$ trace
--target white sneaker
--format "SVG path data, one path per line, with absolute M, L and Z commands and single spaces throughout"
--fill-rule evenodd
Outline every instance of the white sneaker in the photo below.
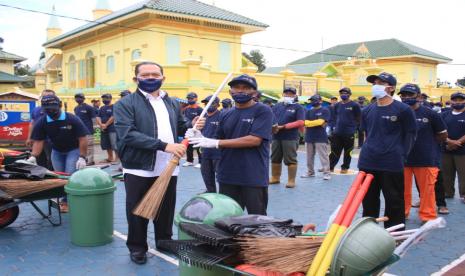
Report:
M 201 164 L 199 164 L 201 163 L 197 164 L 193 167 L 199 169 L 201 168 Z
M 331 176 L 329 175 L 324 175 L 323 178 L 323 180 L 330 180 L 331 178 Z
M 185 164 L 184 162 L 182 166 L 184 167 L 193 166 L 193 163 L 191 162 L 185 162 Z
M 306 173 L 302 175 L 301 174 L 301 178 L 306 178 L 315 177 L 315 174 Z

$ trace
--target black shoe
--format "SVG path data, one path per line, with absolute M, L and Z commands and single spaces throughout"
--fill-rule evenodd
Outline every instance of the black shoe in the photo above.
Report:
M 139 265 L 145 264 L 147 261 L 147 257 L 145 252 L 134 252 L 130 253 L 130 260 Z

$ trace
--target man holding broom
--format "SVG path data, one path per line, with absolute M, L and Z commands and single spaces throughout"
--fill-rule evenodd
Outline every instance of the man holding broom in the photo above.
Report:
M 204 137 L 197 131 L 190 131 L 187 136 L 190 143 L 196 147 L 221 149 L 221 154 L 218 166 L 217 177 L 219 184 L 219 192 L 232 198 L 238 202 L 242 208 L 246 208 L 249 214 L 255 214 L 266 215 L 268 199 L 269 151 L 269 145 L 271 137 L 272 121 L 273 115 L 271 109 L 263 104 L 253 101 L 257 93 L 257 83 L 255 78 L 245 74 L 237 77 L 228 83 L 230 87 L 230 93 L 236 105 L 227 112 L 221 112 L 218 129 L 216 135 L 217 139 Z
M 136 65 L 134 81 L 138 86 L 136 91 L 117 102 L 114 107 L 115 125 L 117 136 L 117 149 L 122 163 L 126 193 L 126 209 L 128 225 L 128 233 L 127 246 L 130 252 L 130 259 L 137 264 L 146 264 L 146 253 L 148 249 L 147 240 L 147 232 L 148 220 L 132 213 L 134 209 L 167 166 L 173 154 L 180 158 L 186 153 L 185 145 L 175 143 L 178 132 L 181 136 L 186 128 L 186 122 L 182 114 L 178 102 L 170 98 L 165 91 L 160 89 L 165 79 L 162 66 L 153 62 L 143 62 Z M 155 241 L 171 239 L 176 197 L 176 188 L 178 168 L 172 174 L 158 217 L 154 220 L 155 232 Z M 204 126 L 204 119 L 196 125 L 200 129 Z

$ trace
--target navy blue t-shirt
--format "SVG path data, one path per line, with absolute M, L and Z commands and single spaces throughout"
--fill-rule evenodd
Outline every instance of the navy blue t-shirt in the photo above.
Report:
M 328 143 L 328 137 L 325 128 L 322 124 L 321 126 L 311 127 L 306 127 L 305 140 L 306 143 Z M 324 107 L 320 107 L 322 108 L 308 110 L 306 114 L 306 120 L 312 120 L 323 119 L 327 123 L 330 119 L 330 111 Z
M 457 140 L 465 135 L 465 111 L 459 114 L 455 114 L 451 111 L 446 112 L 441 114 L 441 115 L 447 127 L 448 134 L 448 138 L 453 140 Z M 444 146 L 443 151 L 449 153 L 460 155 L 465 155 L 465 145 L 464 145 L 453 151 L 447 151 Z
M 106 123 L 113 115 L 113 105 L 104 105 L 99 109 L 99 113 L 97 117 L 100 117 L 102 123 Z M 106 131 L 111 132 L 115 132 L 114 123 L 111 123 L 106 129 Z
M 338 102 L 335 106 L 335 110 L 336 122 L 335 129 L 334 133 L 338 135 L 345 136 L 350 136 L 354 134 L 357 128 L 361 112 L 361 109 L 359 104 L 353 101 L 349 101 L 348 103 Z
M 259 137 L 263 139 L 261 144 L 257 147 L 247 148 L 221 148 L 221 157 L 218 166 L 218 170 L 217 179 L 220 184 L 239 185 L 244 186 L 267 187 L 269 179 L 269 145 L 271 137 L 272 119 L 272 112 L 270 108 L 261 103 L 257 103 L 250 107 L 245 109 L 232 108 L 229 112 L 221 113 L 220 121 L 216 136 L 220 139 L 233 139 L 251 135 Z
M 47 116 L 40 117 L 34 124 L 31 139 L 39 141 L 45 140 L 48 136 L 52 144 L 52 148 L 60 152 L 68 152 L 77 148 L 79 148 L 79 143 L 78 138 L 88 135 L 89 133 L 82 121 L 76 116 L 69 113 L 62 112 L 60 116 L 57 120 L 52 120 Z
M 424 106 L 421 106 L 414 111 L 416 117 L 417 129 L 417 137 L 405 163 L 405 166 L 412 167 L 433 167 L 437 166 L 439 155 L 437 148 L 438 143 L 435 137 L 435 135 L 446 130 L 446 126 L 439 114 L 431 109 Z
M 31 113 L 31 117 L 32 121 L 35 121 L 45 114 L 45 113 L 41 106 L 38 106 L 34 108 Z
M 184 111 L 184 116 L 190 121 L 192 121 L 195 117 L 200 115 L 203 110 L 201 107 L 197 106 L 198 107 L 187 107 Z
M 89 105 L 85 103 L 84 103 L 80 105 L 79 105 L 74 108 L 74 111 L 75 115 L 79 117 L 87 128 L 90 134 L 93 134 L 94 132 L 92 119 L 96 117 L 94 108 Z
M 404 166 L 404 162 L 414 142 L 416 134 L 416 122 L 414 113 L 408 105 L 395 100 L 389 106 L 379 106 L 375 103 L 364 108 L 362 112 L 361 123 L 361 129 L 366 131 L 366 140 L 363 145 L 360 154 L 358 165 L 359 170 L 389 171 L 392 172 L 399 172 L 403 170 Z
M 336 123 L 336 117 L 335 106 L 333 105 L 331 105 L 327 108 L 329 108 L 330 114 L 330 120 L 328 122 L 328 126 L 333 127 L 335 127 Z
M 202 135 L 205 137 L 210 138 L 214 138 L 216 137 L 216 133 L 219 125 L 220 115 L 221 111 L 216 111 L 213 115 L 209 116 L 207 114 L 204 128 L 202 130 Z M 202 158 L 205 159 L 220 159 L 221 154 L 219 149 L 211 148 L 202 148 Z
M 445 107 L 441 109 L 441 113 L 444 113 L 452 110 L 452 108 L 450 107 Z
M 279 103 L 274 105 L 272 109 L 274 117 L 273 119 L 275 124 L 282 125 L 305 119 L 305 110 L 300 104 L 296 103 L 292 104 Z M 273 135 L 273 140 L 295 140 L 299 139 L 299 128 L 294 128 L 292 129 L 281 129 L 278 133 Z

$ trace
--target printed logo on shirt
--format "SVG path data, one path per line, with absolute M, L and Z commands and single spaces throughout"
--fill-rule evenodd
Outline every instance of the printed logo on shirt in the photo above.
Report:
M 354 108 L 350 107 L 346 107 L 345 109 L 348 110 L 352 110 Z
M 87 113 L 87 110 L 82 110 L 79 112 L 83 113 Z
M 429 121 L 429 119 L 427 118 L 417 118 L 417 121 L 425 123 L 428 123 Z
M 66 126 L 61 126 L 60 129 L 67 130 L 71 130 L 72 129 L 72 125 L 64 125 Z
M 316 116 L 321 116 L 322 115 L 321 111 L 320 113 L 315 113 Z
M 254 120 L 253 118 L 251 119 L 242 119 L 242 122 L 246 122 L 252 124 Z
M 219 124 L 219 122 L 209 122 L 213 125 L 214 125 L 218 126 Z
M 461 123 L 465 123 L 465 120 L 456 120 Z
M 294 113 L 297 111 L 293 109 L 287 109 L 286 111 L 289 112 Z
M 392 121 L 392 122 L 396 122 L 398 118 L 396 117 L 398 116 L 381 116 L 381 118 Z

